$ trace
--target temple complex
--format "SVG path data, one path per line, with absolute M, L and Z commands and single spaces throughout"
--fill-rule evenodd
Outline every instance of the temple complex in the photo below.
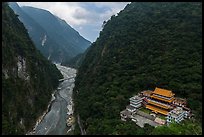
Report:
M 148 118 L 154 122 L 155 122 L 155 127 L 159 123 L 160 125 L 172 123 L 170 122 L 174 121 L 178 123 L 184 119 L 185 118 L 189 118 L 190 116 L 191 110 L 186 107 L 187 103 L 186 99 L 175 97 L 175 93 L 174 93 L 170 90 L 168 90 L 156 87 L 154 91 L 148 90 L 143 91 L 141 92 L 137 95 L 130 98 L 130 103 L 126 108 L 125 110 L 121 111 L 121 118 L 123 121 L 127 121 L 124 119 L 130 118 L 135 122 L 137 122 L 136 118 L 134 118 L 134 115 L 139 114 L 141 114 L 140 109 L 141 108 L 145 108 L 151 111 L 151 114 L 142 114 L 147 118 Z M 165 116 L 165 120 L 163 120 L 156 116 L 157 115 L 161 115 Z

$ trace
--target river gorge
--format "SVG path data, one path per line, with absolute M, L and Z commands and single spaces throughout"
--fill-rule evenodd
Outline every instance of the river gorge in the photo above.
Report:
M 60 71 L 64 77 L 64 78 L 52 95 L 52 98 L 49 104 L 47 109 L 44 113 L 38 120 L 32 132 L 31 132 L 27 134 L 42 135 L 63 135 L 70 134 L 67 132 L 69 132 L 74 129 L 74 125 L 72 123 L 72 125 L 68 127 L 67 124 L 67 120 L 73 113 L 73 107 L 72 94 L 75 83 L 74 85 L 76 74 L 76 69 L 71 68 L 63 66 L 59 64 L 55 64 Z

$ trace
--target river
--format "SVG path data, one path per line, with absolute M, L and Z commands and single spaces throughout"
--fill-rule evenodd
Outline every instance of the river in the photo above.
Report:
M 49 105 L 49 109 L 46 111 L 49 111 L 45 113 L 41 121 L 36 123 L 36 125 L 33 132 L 29 134 L 42 135 L 66 135 L 68 130 L 70 131 L 73 127 L 74 125 L 70 128 L 67 127 L 66 123 L 68 115 L 68 107 L 69 109 L 69 113 L 73 114 L 72 105 L 73 107 L 72 96 L 72 91 L 73 91 L 76 74 L 76 69 L 71 68 L 63 66 L 59 65 L 61 64 L 56 64 L 57 67 L 61 72 L 64 77 L 64 81 L 59 84 L 58 88 L 52 95 L 52 99 Z

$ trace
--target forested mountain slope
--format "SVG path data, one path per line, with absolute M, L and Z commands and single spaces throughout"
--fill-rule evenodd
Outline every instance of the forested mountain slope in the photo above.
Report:
M 19 7 L 17 3 L 10 2 L 10 5 L 13 10 L 19 15 L 19 19 L 23 22 L 28 31 L 31 38 L 35 44 L 36 46 L 43 54 L 46 57 L 50 60 L 57 62 L 62 62 L 70 59 L 78 54 L 83 52 L 90 46 L 91 42 L 82 37 L 81 35 L 68 24 L 63 20 L 52 14 L 48 11 L 41 9 L 36 8 L 27 6 Z
M 58 80 L 63 77 L 60 72 L 56 67 L 56 66 L 49 61 L 36 49 L 27 32 L 23 24 L 19 20 L 7 3 L 2 3 L 2 134 L 24 134 L 33 127 L 37 119 L 46 109 L 49 102 L 51 98 L 51 94 L 55 89 L 58 85 Z
M 65 66 L 67 66 L 78 69 L 81 65 L 83 61 L 84 60 L 86 55 L 90 48 L 91 47 L 87 48 L 84 52 L 79 54 L 71 59 L 63 62 L 61 64 Z
M 83 127 L 88 134 L 201 134 L 202 108 L 202 56 L 202 7 L 201 3 L 178 2 L 170 3 L 154 3 L 148 2 L 142 3 L 141 2 L 128 4 L 117 16 L 112 16 L 110 20 L 105 23 L 104 27 L 100 34 L 99 38 L 92 44 L 82 64 L 78 70 L 78 74 L 76 80 L 74 92 L 75 112 L 76 117 L 79 114 Z M 192 110 L 195 115 L 195 120 L 185 122 L 180 125 L 176 125 L 168 127 L 161 127 L 153 129 L 152 127 L 140 128 L 135 124 L 130 122 L 121 122 L 120 117 L 120 113 L 127 105 L 131 96 L 143 90 L 149 89 L 153 91 L 155 87 L 165 88 L 174 92 L 178 97 L 187 98 L 188 105 Z M 81 131 L 77 127 L 75 131 L 77 135 Z

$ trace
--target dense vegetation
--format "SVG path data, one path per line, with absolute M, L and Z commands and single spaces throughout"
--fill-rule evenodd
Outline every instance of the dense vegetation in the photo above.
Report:
M 19 19 L 22 21 L 29 33 L 29 35 L 35 44 L 35 45 L 41 52 L 44 56 L 50 60 L 57 62 L 60 62 L 68 60 L 80 53 L 85 52 L 86 48 L 90 46 L 91 42 L 82 37 L 81 35 L 68 24 L 63 20 L 52 14 L 48 11 L 45 10 L 27 6 L 19 7 L 17 3 L 11 2 L 10 3 L 10 7 L 19 15 Z M 42 45 L 43 38 L 45 41 L 44 45 Z
M 2 3 L 2 134 L 24 134 L 33 127 L 38 117 L 45 111 L 48 104 L 51 98 L 51 94 L 58 85 L 58 79 L 62 78 L 61 74 L 54 64 L 46 60 L 36 48 L 30 39 L 26 29 L 25 28 L 18 18 L 10 8 L 7 3 Z
M 133 3 L 129 4 L 116 16 L 112 16 L 111 19 L 104 23 L 104 27 L 100 34 L 99 38 L 92 44 L 83 62 L 78 71 L 74 91 L 75 113 L 76 117 L 79 114 L 83 127 L 88 134 L 201 134 L 202 108 L 202 75 L 201 77 L 202 69 L 202 7 L 201 3 L 178 2 L 172 3 L 154 3 Z M 187 98 L 188 104 L 192 111 L 195 115 L 194 119 L 188 120 L 186 124 L 182 124 L 178 125 L 174 124 L 168 127 L 163 127 L 153 128 L 148 126 L 143 129 L 131 122 L 121 122 L 119 114 L 126 106 L 129 102 L 128 99 L 133 95 L 143 90 L 147 89 L 154 90 L 155 87 L 165 88 L 174 92 L 178 97 Z M 81 133 L 77 126 L 75 134 Z
M 84 60 L 86 55 L 90 48 L 90 47 L 86 49 L 85 52 L 79 54 L 72 58 L 61 63 L 62 65 L 74 68 L 78 69 L 81 65 L 83 61 Z

